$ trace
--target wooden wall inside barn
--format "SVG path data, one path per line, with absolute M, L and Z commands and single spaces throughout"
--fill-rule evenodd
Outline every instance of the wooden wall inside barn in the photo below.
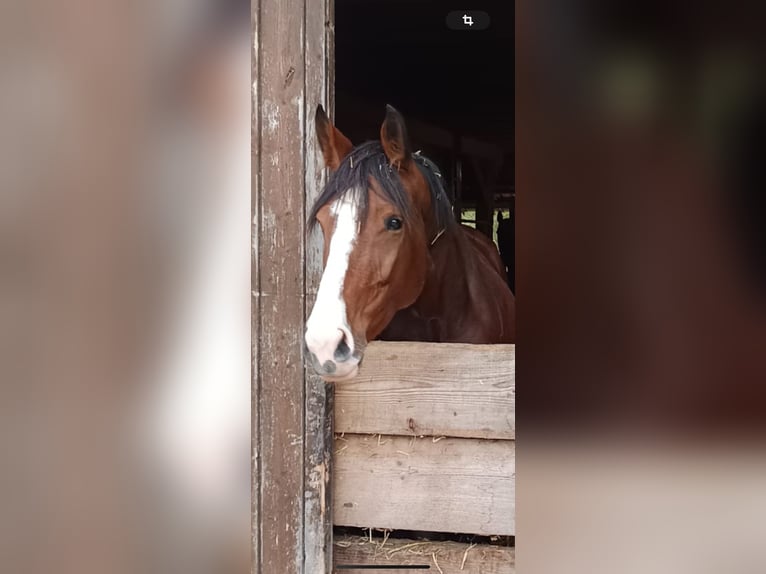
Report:
M 324 178 L 323 163 L 317 149 L 313 121 L 315 107 L 320 103 L 333 115 L 332 0 L 254 0 L 251 5 L 253 34 L 252 214 L 253 374 L 252 571 L 258 574 L 321 574 L 332 572 L 329 459 L 332 439 L 332 391 L 317 377 L 307 377 L 303 366 L 302 339 L 307 310 L 311 308 L 321 272 L 320 243 L 315 236 L 305 237 L 306 214 Z
M 354 380 L 336 384 L 333 513 L 335 525 L 380 530 L 455 533 L 497 538 L 515 535 L 515 347 L 511 345 L 481 345 L 375 342 L 369 344 L 361 370 Z M 476 545 L 447 542 L 400 540 L 377 533 L 368 540 L 352 536 L 335 539 L 336 564 L 394 566 L 398 564 L 425 565 L 443 573 L 480 574 L 510 574 L 515 570 L 514 548 L 483 543 Z

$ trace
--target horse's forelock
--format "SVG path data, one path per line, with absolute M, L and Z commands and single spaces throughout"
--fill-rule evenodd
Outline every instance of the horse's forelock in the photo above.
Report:
M 345 157 L 337 169 L 331 175 L 312 208 L 309 218 L 309 231 L 315 225 L 318 211 L 324 206 L 349 194 L 354 194 L 354 199 L 358 207 L 358 214 L 361 222 L 366 221 L 371 181 L 375 181 L 377 191 L 399 211 L 403 217 L 408 218 L 413 210 L 412 200 L 407 192 L 396 168 L 391 165 L 379 141 L 370 141 L 356 147 Z M 418 153 L 414 155 L 415 163 L 430 190 L 434 217 L 438 227 L 444 229 L 456 225 L 451 204 L 443 185 L 443 179 L 436 165 L 427 158 Z

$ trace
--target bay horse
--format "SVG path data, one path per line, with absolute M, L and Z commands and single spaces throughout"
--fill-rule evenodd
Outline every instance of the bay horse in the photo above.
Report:
M 324 269 L 315 303 L 306 325 L 305 340 L 307 361 L 318 375 L 332 382 L 355 377 L 367 342 L 376 339 L 490 344 L 515 342 L 515 299 L 506 282 L 505 267 L 493 242 L 476 230 L 457 224 L 437 166 L 419 153 L 412 153 L 403 116 L 388 105 L 378 140 L 355 146 L 331 123 L 320 104 L 315 115 L 316 132 L 324 160 L 331 173 L 310 214 L 309 226 L 320 224 L 324 238 Z

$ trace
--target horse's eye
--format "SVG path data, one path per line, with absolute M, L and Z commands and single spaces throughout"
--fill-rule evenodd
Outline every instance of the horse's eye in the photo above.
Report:
M 401 229 L 402 225 L 402 220 L 397 217 L 393 216 L 386 219 L 385 222 L 386 229 L 390 231 L 396 231 Z

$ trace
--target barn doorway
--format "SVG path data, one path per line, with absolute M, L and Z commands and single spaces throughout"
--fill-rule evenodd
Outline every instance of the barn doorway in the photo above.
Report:
M 344 449 L 333 432 L 334 414 L 347 413 L 349 424 L 376 422 L 347 406 L 354 396 L 339 392 L 304 368 L 303 338 L 307 316 L 316 296 L 322 268 L 322 242 L 316 230 L 307 236 L 305 222 L 327 175 L 314 131 L 314 111 L 321 103 L 341 130 L 358 143 L 377 137 L 387 102 L 395 106 L 405 115 L 413 146 L 439 164 L 454 200 L 456 215 L 492 236 L 496 210 L 513 208 L 513 4 L 487 3 L 477 9 L 490 13 L 493 27 L 468 42 L 445 28 L 446 11 L 435 2 L 388 0 L 321 0 L 308 7 L 304 0 L 252 3 L 253 155 L 252 247 L 253 417 L 252 498 L 254 571 L 294 574 L 333 572 L 333 518 L 336 510 L 356 510 L 335 497 L 343 472 L 334 465 L 355 449 Z M 394 429 L 350 430 L 345 438 L 367 439 L 368 447 L 394 450 L 414 471 L 448 451 L 482 457 L 481 469 L 493 467 L 488 480 L 473 486 L 470 513 L 475 517 L 511 519 L 485 533 L 513 536 L 512 512 L 496 512 L 498 495 L 509 510 L 513 508 L 515 413 L 514 355 L 512 346 L 492 346 L 479 358 L 467 346 L 425 347 L 402 342 L 395 352 L 377 342 L 368 346 L 366 366 L 377 371 L 375 360 L 396 357 L 424 372 L 410 356 L 431 363 L 435 353 L 464 365 L 483 365 L 488 375 L 477 377 L 474 369 L 463 378 L 437 376 L 430 386 L 441 397 L 446 387 L 458 385 L 453 407 L 436 421 L 441 428 L 425 429 L 427 412 L 404 421 L 404 435 Z M 512 549 L 462 540 L 445 541 L 445 553 L 431 552 L 434 570 L 447 560 L 467 573 L 485 550 L 502 573 L 513 567 Z M 415 383 L 397 367 L 381 384 L 408 389 Z M 466 385 L 473 383 L 490 395 L 474 402 L 461 400 Z M 458 524 L 448 532 L 480 533 L 489 520 L 479 520 L 480 529 Z M 418 452 L 401 455 L 411 439 Z M 406 397 L 410 394 L 397 390 L 380 397 Z M 389 502 L 376 491 L 367 500 Z M 436 403 L 417 394 L 420 405 Z M 465 479 L 461 465 L 458 483 L 464 489 Z M 368 475 L 383 478 L 392 475 L 376 471 Z M 363 393 L 376 392 L 370 385 L 362 385 Z M 431 487 L 450 499 L 449 490 Z M 412 531 L 435 531 L 427 525 Z M 370 405 L 366 394 L 359 404 Z M 393 410 L 404 412 L 396 400 Z M 395 462 L 391 456 L 375 459 Z

